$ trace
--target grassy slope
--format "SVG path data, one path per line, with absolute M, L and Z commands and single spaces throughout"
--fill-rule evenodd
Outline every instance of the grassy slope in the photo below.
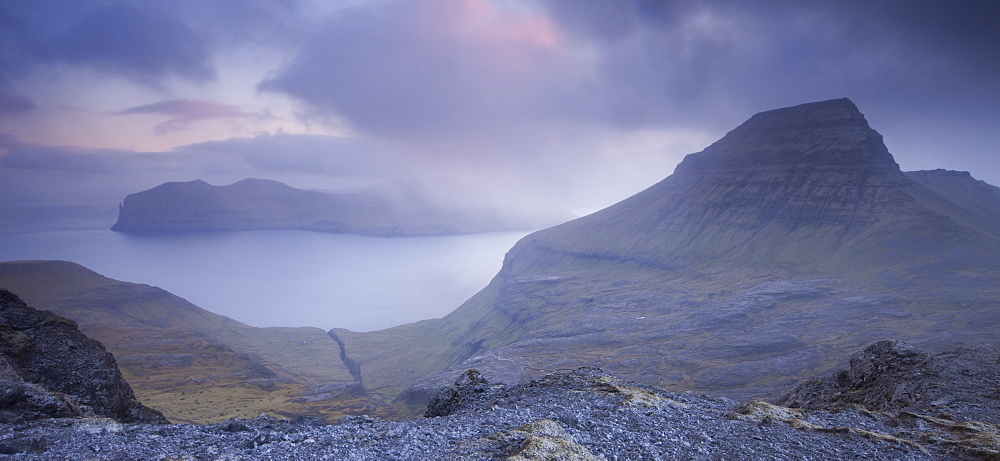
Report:
M 354 380 L 339 357 L 339 346 L 323 331 L 316 328 L 255 328 L 206 311 L 158 288 L 108 279 L 73 263 L 58 261 L 0 262 L 0 285 L 18 294 L 32 306 L 53 311 L 75 320 L 85 334 L 101 341 L 119 360 L 123 373 L 145 404 L 162 411 L 173 421 L 210 422 L 237 416 L 255 416 L 263 412 L 290 414 L 309 413 L 335 417 L 358 412 L 378 414 L 385 411 L 363 398 L 351 397 L 329 400 L 339 387 L 349 387 Z M 333 386 L 329 389 L 318 389 L 317 386 Z
M 1000 298 L 1000 229 L 973 209 L 954 204 L 975 200 L 974 194 L 954 193 L 945 196 L 904 176 L 876 134 L 853 108 L 833 107 L 832 127 L 756 117 L 702 153 L 690 155 L 671 177 L 645 191 L 600 212 L 523 238 L 508 254 L 503 269 L 489 286 L 442 320 L 367 334 L 341 333 L 350 357 L 362 364 L 362 378 L 390 397 L 412 378 L 450 367 L 451 380 L 463 366 L 491 366 L 506 360 L 531 374 L 592 364 L 647 383 L 753 395 L 799 377 L 828 372 L 844 355 L 877 339 L 903 338 L 936 346 L 995 340 L 1000 320 L 995 302 Z M 766 283 L 792 281 L 806 288 L 783 292 Z M 791 125 L 796 136 L 787 136 L 783 125 Z M 494 355 L 493 363 L 475 356 Z

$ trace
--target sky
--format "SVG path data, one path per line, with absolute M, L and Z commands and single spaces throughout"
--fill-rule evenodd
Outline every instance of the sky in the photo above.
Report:
M 397 180 L 419 185 L 443 200 L 461 200 L 496 206 L 592 211 L 622 199 L 668 176 L 685 154 L 700 151 L 758 111 L 847 96 L 859 106 L 904 170 L 941 168 L 967 171 L 991 184 L 1000 185 L 1000 1 L 866 1 L 432 0 L 407 1 L 239 0 L 109 1 L 95 0 L 0 0 L 0 204 L 108 202 L 115 205 L 126 195 L 168 181 L 204 180 L 223 185 L 248 177 L 275 179 L 303 189 L 344 190 Z

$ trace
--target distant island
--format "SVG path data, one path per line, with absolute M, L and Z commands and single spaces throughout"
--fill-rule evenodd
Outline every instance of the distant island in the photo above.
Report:
M 201 180 L 185 182 L 168 182 L 148 190 L 128 195 L 119 207 L 119 218 L 110 230 L 131 233 L 168 233 L 173 232 L 290 229 L 389 237 L 447 235 L 509 230 L 530 230 L 554 223 L 528 218 L 507 216 L 494 210 L 477 210 L 440 206 L 418 193 L 399 187 L 382 186 L 357 192 L 339 194 L 297 189 L 280 182 L 261 179 L 245 179 L 226 186 L 215 186 Z

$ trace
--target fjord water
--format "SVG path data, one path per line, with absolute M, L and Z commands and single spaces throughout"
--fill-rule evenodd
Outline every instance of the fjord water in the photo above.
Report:
M 0 230 L 0 261 L 50 259 L 70 260 L 114 279 L 157 286 L 211 311 L 256 326 L 313 326 L 325 329 L 336 327 L 367 331 L 443 316 L 487 284 L 500 268 L 505 252 L 526 232 L 503 232 L 437 237 L 381 238 L 299 231 L 254 231 L 141 235 L 123 234 L 92 227 L 42 231 L 36 227 L 21 232 L 6 226 Z

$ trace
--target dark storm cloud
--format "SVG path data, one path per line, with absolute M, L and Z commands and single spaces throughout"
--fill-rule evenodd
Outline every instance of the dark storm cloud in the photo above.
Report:
M 1000 18 L 1000 3 L 991 1 L 947 2 L 940 1 L 816 2 L 784 1 L 743 2 L 722 0 L 708 2 L 620 1 L 615 12 L 608 11 L 608 2 L 551 0 L 544 2 L 553 19 L 581 40 L 599 43 L 604 88 L 626 88 L 623 101 L 631 107 L 656 105 L 665 111 L 651 111 L 653 121 L 670 117 L 669 112 L 725 107 L 754 110 L 838 96 L 904 105 L 916 98 L 952 107 L 954 96 L 962 98 L 961 105 L 978 100 L 985 94 L 996 102 L 1000 64 L 1000 29 L 994 26 Z
M 51 51 L 54 58 L 69 62 L 125 74 L 136 80 L 150 79 L 172 74 L 195 80 L 206 80 L 214 78 L 215 72 L 209 61 L 209 55 L 202 42 L 192 29 L 178 18 L 164 12 L 153 9 L 119 4 L 115 4 L 91 10 L 76 24 L 56 39 Z
M 414 138 L 471 134 L 536 136 L 541 123 L 549 133 L 567 126 L 592 124 L 626 129 L 671 126 L 728 126 L 752 112 L 810 101 L 847 96 L 877 111 L 904 110 L 933 105 L 955 111 L 973 104 L 997 103 L 998 32 L 994 2 L 876 2 L 718 1 L 710 2 L 551 0 L 539 2 L 551 23 L 512 12 L 470 13 L 476 2 L 381 2 L 340 13 L 323 25 L 288 66 L 260 84 L 260 89 L 284 92 L 323 112 L 345 119 L 360 130 L 377 135 Z M 511 39 L 508 31 L 533 27 L 552 36 L 552 43 Z M 466 34 L 469 27 L 479 27 L 481 34 Z M 493 13 L 493 22 L 482 20 Z
M 164 115 L 170 118 L 166 121 L 155 126 L 156 133 L 162 134 L 185 129 L 191 123 L 206 120 L 228 120 L 252 117 L 257 116 L 242 111 L 235 107 L 210 101 L 187 99 L 173 99 L 129 108 L 116 113 L 116 115 L 124 115 L 147 114 Z
M 905 38 L 931 50 L 947 55 L 967 70 L 977 72 L 995 82 L 997 73 L 1000 69 L 1000 27 L 996 27 L 1000 19 L 1000 2 L 989 0 L 972 0 L 955 2 L 939 1 L 916 2 L 900 0 L 871 3 L 871 7 L 877 14 L 868 16 L 874 27 L 887 25 L 905 34 Z M 856 20 L 862 21 L 868 11 L 856 9 L 853 13 Z
M 63 1 L 49 0 L 36 2 L 7 2 L 0 6 L 0 22 L 4 25 L 2 35 L 4 42 L 0 62 L 21 76 L 26 76 L 36 66 L 60 63 L 86 67 L 100 71 L 124 76 L 142 84 L 155 85 L 162 78 L 173 75 L 197 81 L 215 79 L 215 71 L 210 61 L 211 56 L 202 39 L 180 18 L 156 7 L 165 5 L 138 1 L 137 5 L 87 1 Z

